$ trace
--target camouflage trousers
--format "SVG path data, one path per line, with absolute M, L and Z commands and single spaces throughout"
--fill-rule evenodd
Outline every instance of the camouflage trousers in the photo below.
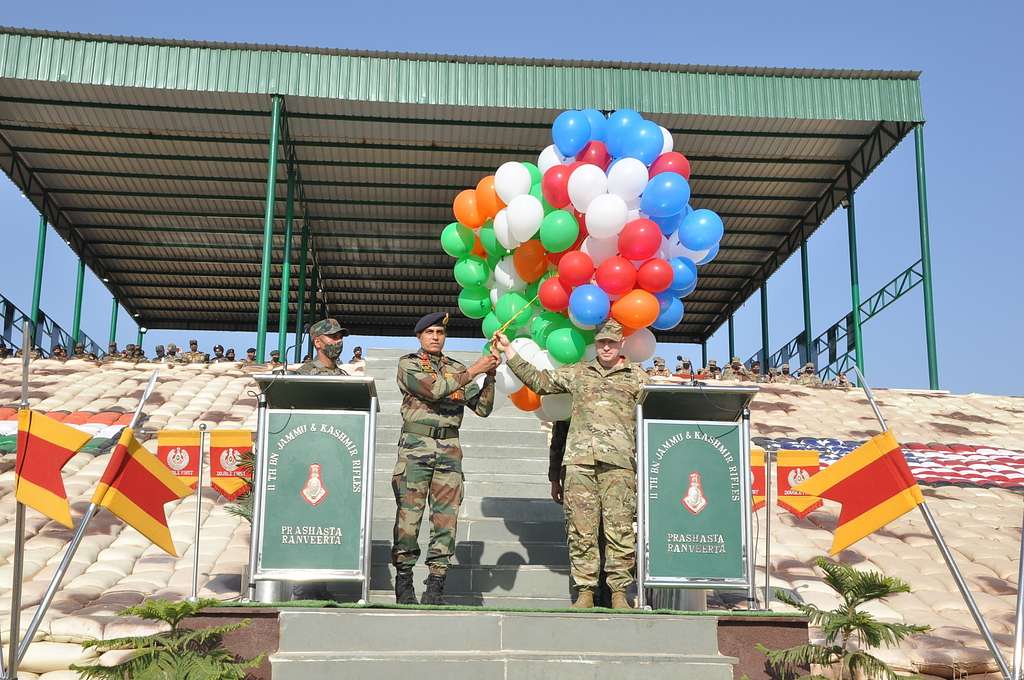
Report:
M 423 442 L 436 442 L 437 446 L 408 450 L 399 445 L 399 458 L 392 477 L 392 486 L 395 496 L 397 509 L 393 535 L 392 562 L 396 569 L 410 569 L 416 564 L 421 553 L 418 537 L 425 508 L 429 500 L 431 529 L 426 563 L 431 574 L 440 575 L 446 574 L 455 549 L 458 513 L 463 497 L 462 453 L 457 440 L 434 440 L 414 435 L 403 435 L 403 441 L 407 438 Z
M 569 465 L 565 466 L 564 498 L 571 574 L 578 588 L 593 590 L 597 588 L 600 568 L 598 533 L 602 525 L 605 542 L 605 568 L 609 588 L 613 591 L 625 591 L 634 581 L 636 538 L 633 526 L 636 513 L 636 477 L 634 471 L 597 462 L 594 466 Z

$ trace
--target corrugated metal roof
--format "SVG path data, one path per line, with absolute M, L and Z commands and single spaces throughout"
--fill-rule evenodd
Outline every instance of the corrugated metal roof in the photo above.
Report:
M 918 74 L 718 68 L 425 56 L 93 37 L 0 28 L 0 165 L 131 311 L 150 327 L 252 330 L 256 324 L 269 129 L 268 92 L 285 92 L 288 144 L 280 156 L 294 154 L 303 183 L 292 245 L 297 262 L 302 217 L 309 217 L 325 299 L 357 334 L 406 334 L 416 317 L 439 307 L 456 313 L 453 334 L 478 336 L 480 323 L 457 316 L 458 287 L 436 239 L 451 217 L 452 197 L 507 160 L 532 160 L 549 141 L 550 121 L 560 107 L 591 105 L 612 109 L 631 103 L 674 132 L 676 147 L 692 159 L 693 204 L 718 210 L 726 219 L 720 258 L 701 269 L 698 288 L 687 300 L 687 314 L 679 328 L 658 335 L 665 340 L 699 341 L 711 334 L 835 208 L 837 199 L 861 181 L 921 118 Z M 281 161 L 277 173 L 273 261 L 282 259 L 287 167 Z M 271 328 L 277 327 L 280 263 L 272 267 Z M 293 265 L 290 308 L 296 310 L 297 267 Z M 849 165 L 857 171 L 848 187 L 843 169 Z

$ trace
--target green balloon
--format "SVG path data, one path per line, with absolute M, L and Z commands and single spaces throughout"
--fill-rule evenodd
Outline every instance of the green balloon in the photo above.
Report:
M 583 356 L 587 344 L 580 330 L 570 327 L 555 329 L 548 335 L 545 346 L 552 358 L 563 364 L 570 364 L 578 362 Z
M 547 339 L 551 332 L 559 328 L 564 328 L 571 325 L 567 318 L 558 313 L 549 311 L 544 311 L 535 317 L 531 324 L 531 338 L 541 347 L 545 347 Z
M 459 259 L 463 258 L 470 254 L 474 244 L 475 238 L 472 230 L 457 222 L 452 222 L 444 228 L 440 237 L 442 249 L 450 256 Z
M 481 286 L 470 286 L 463 289 L 460 293 L 458 299 L 458 305 L 463 314 L 470 318 L 477 319 L 484 318 L 491 310 L 491 303 L 489 293 L 487 289 Z
M 499 298 L 495 307 L 495 314 L 502 325 L 509 323 L 509 329 L 517 329 L 530 320 L 530 310 L 525 308 L 529 307 L 529 301 L 522 294 L 515 292 L 507 292 Z M 524 310 L 521 314 L 519 310 Z
M 487 264 L 481 257 L 470 255 L 458 260 L 454 267 L 454 278 L 462 287 L 481 286 L 485 284 L 490 274 L 490 270 Z
M 556 209 L 553 206 L 547 202 L 543 195 L 541 185 L 539 182 L 532 185 L 530 192 L 531 195 L 538 199 L 542 205 L 544 214 L 547 215 Z
M 589 346 L 595 342 L 596 328 L 587 330 L 580 329 L 573 327 L 581 334 L 585 341 L 585 344 Z
M 482 356 L 486 356 L 491 354 L 491 344 L 492 343 L 489 342 L 485 343 L 482 349 L 481 354 Z
M 491 311 L 483 318 L 482 325 L 482 333 L 485 338 L 491 338 L 501 325 L 501 323 L 493 311 Z
M 497 256 L 499 259 L 510 253 L 497 239 L 495 235 L 492 221 L 488 221 L 480 228 L 478 233 L 481 243 L 488 254 L 489 258 Z
M 566 210 L 555 210 L 545 216 L 540 227 L 540 237 L 542 244 L 547 251 L 557 253 L 563 252 L 572 246 L 576 241 L 579 235 L 579 225 L 575 217 Z
M 531 184 L 535 185 L 541 182 L 542 178 L 542 174 L 537 165 L 533 163 L 529 162 L 523 162 L 522 164 L 527 168 L 531 176 Z

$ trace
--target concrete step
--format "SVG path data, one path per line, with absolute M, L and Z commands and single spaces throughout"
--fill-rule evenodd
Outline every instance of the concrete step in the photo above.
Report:
M 717 621 L 711 617 L 671 617 L 600 613 L 558 613 L 468 612 L 405 610 L 305 610 L 280 613 L 280 651 L 270 657 L 275 680 L 313 677 L 392 678 L 410 675 L 466 679 L 606 678 L 656 680 L 685 677 L 718 680 L 730 679 L 735 658 L 719 655 L 717 645 Z
M 499 544 L 518 544 L 528 550 L 536 544 L 557 544 L 566 545 L 565 521 L 561 516 L 554 520 L 529 522 L 474 518 L 460 518 L 457 528 L 457 550 L 459 545 L 466 542 L 485 546 L 492 543 Z M 376 513 L 372 525 L 372 537 L 374 541 L 391 541 L 395 514 L 393 502 L 389 512 Z M 424 548 L 426 539 L 429 534 L 429 518 L 425 515 L 420 532 L 420 541 Z
M 557 597 L 568 590 L 568 567 L 514 564 L 510 565 L 451 565 L 446 579 L 445 592 L 457 595 L 510 594 L 513 590 L 517 596 L 544 597 Z M 394 588 L 394 569 L 387 563 L 371 564 L 371 590 L 389 590 Z M 414 568 L 414 582 L 421 585 L 429 574 L 426 566 L 421 563 Z
M 512 524 L 525 522 L 529 523 L 548 522 L 564 523 L 564 509 L 549 499 L 495 497 L 466 497 L 461 506 L 459 515 L 460 519 L 492 519 Z M 386 496 L 375 496 L 372 516 L 375 521 L 379 519 L 393 520 L 395 513 L 394 498 L 390 495 Z
M 565 543 L 477 541 L 457 540 L 453 563 L 468 566 L 490 566 L 514 564 L 568 568 L 568 551 Z M 372 540 L 371 564 L 390 564 L 392 541 L 390 535 L 380 540 Z M 430 529 L 426 527 L 421 532 L 420 544 L 425 553 Z
M 567 580 L 565 593 L 556 597 L 520 597 L 512 595 L 490 593 L 475 595 L 454 595 L 446 593 L 445 597 L 447 604 L 455 606 L 467 606 L 510 609 L 551 610 L 568 608 L 572 604 L 569 596 Z M 393 589 L 389 590 L 370 590 L 370 601 L 376 604 L 395 604 L 395 597 Z M 416 584 L 418 598 L 422 596 L 423 584 Z

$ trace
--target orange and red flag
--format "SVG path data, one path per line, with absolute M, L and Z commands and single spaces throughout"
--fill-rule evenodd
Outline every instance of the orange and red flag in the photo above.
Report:
M 811 450 L 778 450 L 776 461 L 777 487 L 778 491 L 777 502 L 780 507 L 801 519 L 822 506 L 821 499 L 803 493 L 793 488 L 820 471 L 819 452 Z
M 109 510 L 169 554 L 177 556 L 163 507 L 166 503 L 189 495 L 191 491 L 187 485 L 180 480 L 155 456 L 151 454 L 135 439 L 133 431 L 129 428 L 124 429 L 92 498 L 93 503 Z
M 91 435 L 29 409 L 21 409 L 18 413 L 18 433 L 15 478 L 16 500 L 69 528 L 73 527 L 68 501 L 61 474 L 62 467 L 91 439 Z
M 200 443 L 200 432 L 187 430 L 162 430 L 158 433 L 157 442 L 157 457 L 162 462 L 180 479 L 194 489 L 198 481 L 201 456 Z
M 896 440 L 891 432 L 887 431 L 872 438 L 838 461 L 796 487 L 801 492 L 840 503 L 842 506 L 830 553 L 834 555 L 924 502 L 923 496 Z
M 229 500 L 235 500 L 249 488 L 251 471 L 241 465 L 242 456 L 252 451 L 253 432 L 249 430 L 215 430 L 211 432 L 210 453 L 211 485 L 222 495 Z
M 751 449 L 752 493 L 752 511 L 756 511 L 766 506 L 766 476 L 765 463 L 766 453 L 764 449 L 754 445 Z

